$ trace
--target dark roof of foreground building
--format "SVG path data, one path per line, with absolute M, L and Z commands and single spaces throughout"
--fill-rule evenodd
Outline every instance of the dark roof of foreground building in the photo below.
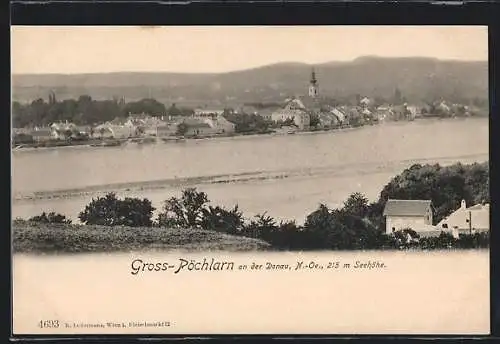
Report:
M 389 199 L 386 203 L 383 215 L 386 216 L 423 216 L 427 213 L 427 209 L 433 204 L 430 200 L 403 200 Z

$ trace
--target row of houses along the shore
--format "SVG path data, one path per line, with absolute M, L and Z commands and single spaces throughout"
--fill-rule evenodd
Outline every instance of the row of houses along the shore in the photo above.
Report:
M 81 137 L 103 139 L 107 138 L 122 139 L 146 136 L 152 136 L 160 138 L 164 138 L 179 135 L 180 127 L 182 126 L 182 136 L 189 137 L 200 137 L 218 135 L 231 134 L 235 132 L 235 124 L 224 118 L 219 112 L 210 110 L 200 110 L 191 117 L 174 118 L 166 116 L 158 117 L 145 114 L 130 114 L 125 118 L 116 118 L 110 121 L 94 126 L 79 126 L 67 121 L 54 123 L 47 127 L 36 127 L 32 129 L 20 129 L 14 130 L 14 134 L 23 134 L 31 136 L 36 141 L 62 140 Z

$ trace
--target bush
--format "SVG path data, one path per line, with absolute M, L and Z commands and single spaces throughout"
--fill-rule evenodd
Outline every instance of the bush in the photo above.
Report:
M 223 232 L 231 234 L 239 234 L 242 230 L 244 225 L 244 221 L 243 214 L 239 210 L 237 204 L 233 209 L 227 210 L 222 207 L 218 206 L 214 207 L 210 206 L 206 209 L 202 209 L 202 218 L 200 226 L 204 229 L 211 230 L 219 232 Z
M 14 135 L 12 140 L 14 144 L 29 144 L 34 143 L 34 140 L 32 136 L 28 134 L 20 133 Z
M 392 244 L 394 248 L 405 249 L 413 247 L 418 247 L 420 238 L 419 234 L 415 231 L 410 228 L 404 228 L 406 229 L 399 230 L 395 232 L 390 236 L 392 240 Z
M 47 213 L 43 212 L 42 214 L 37 216 L 32 217 L 27 220 L 31 222 L 48 223 L 70 224 L 73 222 L 65 216 L 61 214 L 57 214 L 54 212 Z
M 460 234 L 458 240 L 456 240 L 456 244 L 458 248 L 468 249 L 477 248 L 489 248 L 489 232 L 481 232 L 483 233 L 465 234 Z
M 134 198 L 117 199 L 115 193 L 110 193 L 103 197 L 92 200 L 79 215 L 79 219 L 84 223 L 88 225 L 121 226 L 128 226 L 133 227 L 146 226 L 144 227 L 152 226 L 152 216 L 155 209 L 149 200 Z
M 274 219 L 265 213 L 256 215 L 254 219 L 250 221 L 251 222 L 244 227 L 243 235 L 255 238 L 260 238 L 263 240 L 268 242 L 272 240 L 273 233 L 277 227 L 275 219 Z
M 194 187 L 183 190 L 181 199 L 173 197 L 166 201 L 164 205 L 163 212 L 158 215 L 158 225 L 171 228 L 202 228 L 204 212 L 206 210 L 206 206 L 209 201 L 206 193 L 202 192 L 198 192 Z
M 449 233 L 445 232 L 441 232 L 441 234 L 437 237 L 431 237 L 421 238 L 419 241 L 419 247 L 423 249 L 447 249 L 451 248 L 456 247 L 457 240 Z

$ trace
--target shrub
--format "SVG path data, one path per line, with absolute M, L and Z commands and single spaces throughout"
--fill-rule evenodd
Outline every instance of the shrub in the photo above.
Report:
M 202 192 L 198 192 L 195 188 L 189 188 L 184 190 L 180 199 L 175 197 L 173 197 L 166 201 L 164 205 L 163 212 L 158 215 L 158 225 L 171 228 L 201 228 L 203 220 L 204 210 L 206 210 L 206 205 L 209 201 L 206 193 Z
M 441 234 L 437 237 L 431 237 L 421 238 L 419 241 L 419 247 L 423 249 L 447 249 L 455 247 L 457 242 L 455 238 L 449 233 L 445 232 L 441 232 Z
M 485 248 L 489 247 L 489 232 L 481 232 L 483 233 L 465 234 L 460 234 L 458 240 L 456 241 L 457 247 L 466 249 L 479 248 Z
M 272 240 L 272 234 L 276 227 L 276 221 L 265 213 L 256 215 L 254 219 L 251 220 L 249 224 L 247 224 L 244 228 L 243 234 L 250 237 L 255 238 L 259 238 L 263 240 L 268 242 Z
M 221 232 L 232 234 L 238 234 L 242 231 L 244 224 L 244 220 L 242 212 L 240 212 L 237 205 L 233 209 L 229 210 L 219 206 L 214 207 L 210 206 L 207 208 L 202 209 L 202 219 L 200 225 L 203 229 L 211 230 Z
M 43 212 L 42 214 L 37 216 L 32 217 L 27 220 L 31 222 L 48 223 L 70 224 L 73 222 L 65 216 L 61 214 L 57 214 L 54 212 L 47 213 Z
M 16 144 L 29 144 L 34 143 L 34 140 L 32 136 L 28 134 L 20 133 L 19 134 L 15 134 L 12 139 L 13 143 Z
M 79 215 L 79 219 L 84 223 L 88 225 L 121 226 L 127 226 L 134 227 L 145 226 L 147 227 L 152 226 L 152 216 L 155 209 L 148 199 L 128 198 L 121 200 L 116 198 L 115 193 L 109 193 L 104 197 L 100 197 L 91 201 Z

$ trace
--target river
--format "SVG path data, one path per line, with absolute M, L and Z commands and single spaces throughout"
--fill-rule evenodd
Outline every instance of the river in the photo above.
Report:
M 76 220 L 79 213 L 92 198 L 115 190 L 119 196 L 145 197 L 151 199 L 155 207 L 160 208 L 164 199 L 178 195 L 184 187 L 193 186 L 207 193 L 212 203 L 230 206 L 238 204 L 245 215 L 250 216 L 267 211 L 269 215 L 282 219 L 294 219 L 300 222 L 321 203 L 334 207 L 340 205 L 352 192 L 361 192 L 374 201 L 383 187 L 394 176 L 415 163 L 434 163 L 449 164 L 457 162 L 469 163 L 487 161 L 489 154 L 489 125 L 487 119 L 452 119 L 448 120 L 422 120 L 410 122 L 396 122 L 340 131 L 277 136 L 252 136 L 196 140 L 188 140 L 184 142 L 102 148 L 90 147 L 78 147 L 12 151 L 12 189 L 13 197 L 12 216 L 26 218 L 48 210 L 62 213 Z

